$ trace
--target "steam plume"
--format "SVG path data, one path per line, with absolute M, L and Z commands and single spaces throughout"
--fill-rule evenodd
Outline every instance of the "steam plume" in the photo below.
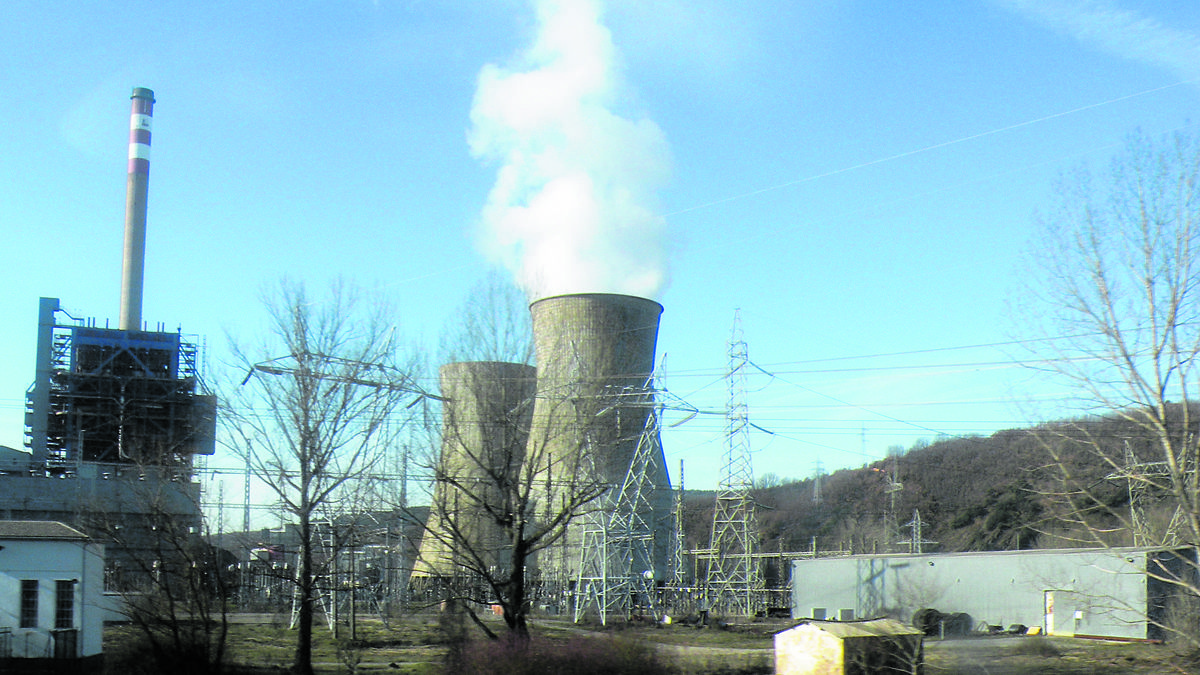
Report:
M 664 221 L 657 214 L 655 192 L 669 177 L 669 154 L 664 135 L 654 121 L 620 115 L 622 84 L 611 34 L 601 21 L 601 7 L 594 0 L 537 0 L 538 31 L 533 44 L 520 52 L 511 68 L 490 64 L 482 69 L 471 114 L 470 147 L 475 157 L 499 163 L 497 178 L 482 215 L 484 251 L 514 272 L 517 283 L 533 298 L 570 293 L 607 292 L 655 298 L 667 283 L 663 245 Z

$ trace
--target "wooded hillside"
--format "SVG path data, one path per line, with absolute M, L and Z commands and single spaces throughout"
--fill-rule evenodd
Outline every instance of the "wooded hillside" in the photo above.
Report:
M 1061 492 L 1063 470 L 1068 471 L 1077 482 L 1096 486 L 1094 491 L 1106 506 L 1120 512 L 1128 507 L 1129 495 L 1125 481 L 1104 478 L 1121 467 L 1109 465 L 1081 439 L 1099 440 L 1101 446 L 1119 449 L 1108 456 L 1121 456 L 1120 448 L 1128 441 L 1141 457 L 1153 458 L 1150 444 L 1128 425 L 1116 419 L 1100 418 L 1061 422 L 1032 429 L 1001 431 L 989 437 L 956 438 L 916 444 L 913 448 L 859 468 L 839 471 L 821 478 L 820 501 L 815 503 L 813 479 L 793 480 L 754 490 L 762 551 L 808 551 L 814 546 L 823 551 L 844 550 L 856 553 L 909 551 L 914 511 L 920 511 L 924 551 L 972 551 L 1075 547 L 1075 527 L 1060 519 L 1056 495 Z M 709 541 L 714 500 L 713 492 L 689 492 L 685 498 L 685 529 L 688 547 L 706 547 Z M 901 488 L 895 491 L 895 521 L 899 537 L 885 536 L 885 520 L 891 500 L 888 489 L 894 471 Z M 1111 529 L 1113 545 L 1129 545 L 1133 542 L 1120 521 L 1110 518 L 1097 524 Z M 1146 511 L 1149 517 L 1169 519 L 1171 513 L 1161 514 L 1152 497 Z M 1052 448 L 1061 461 L 1053 461 Z

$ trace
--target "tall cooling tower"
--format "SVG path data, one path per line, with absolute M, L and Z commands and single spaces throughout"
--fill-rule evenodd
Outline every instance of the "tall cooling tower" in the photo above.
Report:
M 581 487 L 603 483 L 616 491 L 624 480 L 651 412 L 649 385 L 654 363 L 661 305 L 645 298 L 610 294 L 577 294 L 544 298 L 531 304 L 537 367 L 537 395 L 526 458 L 537 473 L 538 489 L 537 517 L 553 520 Z M 575 522 L 559 543 L 538 557 L 542 571 L 565 579 L 579 572 L 583 523 Z M 655 439 L 659 455 L 651 482 L 664 493 L 669 486 L 660 446 Z M 670 524 L 665 513 L 642 514 L 659 529 Z M 660 573 L 666 561 L 655 561 L 656 570 Z M 659 497 L 653 510 L 668 502 Z M 589 506 L 594 508 L 604 503 L 596 501 Z
M 505 563 L 507 543 L 501 530 L 484 511 L 481 502 L 495 506 L 501 503 L 495 480 L 487 475 L 507 471 L 509 476 L 520 469 L 527 441 L 535 389 L 535 369 L 529 365 L 500 362 L 458 362 L 444 365 L 440 370 L 440 385 L 443 398 L 442 448 L 433 503 L 413 573 L 417 577 L 448 577 L 468 575 L 474 565 L 490 566 Z

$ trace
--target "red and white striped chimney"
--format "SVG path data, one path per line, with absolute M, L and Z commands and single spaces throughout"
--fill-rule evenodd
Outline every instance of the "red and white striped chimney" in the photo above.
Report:
M 141 330 L 142 293 L 144 269 L 146 217 L 152 118 L 154 99 L 153 90 L 138 87 L 133 89 L 130 122 L 126 210 L 119 329 L 129 331 Z

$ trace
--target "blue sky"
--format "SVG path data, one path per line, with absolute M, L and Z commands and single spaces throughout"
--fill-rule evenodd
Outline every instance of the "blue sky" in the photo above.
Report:
M 662 262 L 660 353 L 665 354 L 664 384 L 673 394 L 706 411 L 724 407 L 728 336 L 736 307 L 756 370 L 749 382 L 750 417 L 771 434 L 755 432 L 755 472 L 797 477 L 871 461 L 894 445 L 943 434 L 988 433 L 1061 413 L 1054 390 L 1013 365 L 1013 346 L 995 346 L 1018 336 L 1004 308 L 1020 281 L 1037 208 L 1049 206 L 1056 176 L 1085 161 L 1101 168 L 1136 129 L 1152 136 L 1191 126 L 1200 95 L 1200 12 L 1192 2 L 964 0 L 899 3 L 844 1 L 612 0 L 601 7 L 599 40 L 609 39 L 602 92 L 583 95 L 631 138 L 631 150 L 604 155 L 614 193 L 634 195 L 633 226 L 631 247 Z M 285 274 L 319 288 L 336 275 L 381 288 L 397 302 L 406 333 L 429 346 L 498 254 L 489 206 L 498 173 L 519 144 L 480 145 L 481 117 L 471 117 L 484 69 L 500 78 L 545 66 L 527 51 L 540 37 L 535 6 L 514 0 L 436 1 L 51 3 L 9 0 L 0 11 L 0 227 L 5 255 L 0 270 L 0 444 L 21 448 L 23 393 L 32 380 L 38 297 L 57 297 L 75 315 L 115 321 L 118 314 L 129 92 L 136 85 L 156 91 L 143 319 L 200 336 L 213 371 L 227 359 L 227 334 L 249 342 L 264 323 L 260 291 Z M 712 487 L 720 470 L 723 420 L 712 414 L 669 429 L 663 439 L 672 472 L 686 459 L 688 487 Z

